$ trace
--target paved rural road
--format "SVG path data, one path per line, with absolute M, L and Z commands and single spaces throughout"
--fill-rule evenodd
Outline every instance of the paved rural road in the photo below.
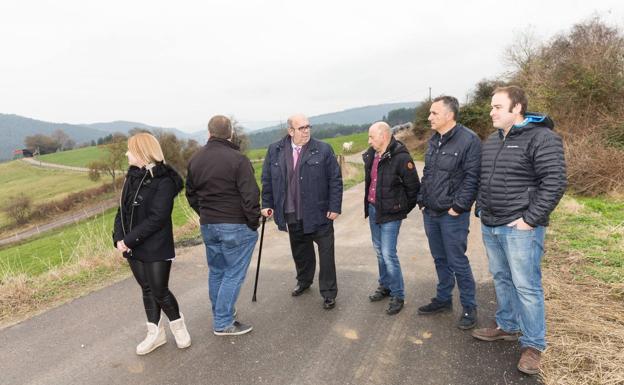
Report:
M 83 167 L 62 165 L 62 164 L 43 162 L 34 158 L 30 158 L 21 158 L 20 160 L 33 166 L 45 168 L 59 169 L 64 170 L 82 172 L 90 172 L 89 168 Z M 117 170 L 117 173 L 122 176 L 127 172 L 123 170 Z
M 253 333 L 236 337 L 217 337 L 212 334 L 210 305 L 207 294 L 207 272 L 202 245 L 183 250 L 174 264 L 171 286 L 186 316 L 193 343 L 186 351 L 177 349 L 170 333 L 168 343 L 147 356 L 136 356 L 133 349 L 146 333 L 139 286 L 130 278 L 0 331 L 0 383 L 4 385 L 67 384 L 355 384 L 535 384 L 538 380 L 519 374 L 515 367 L 519 355 L 516 343 L 487 343 L 474 340 L 469 334 L 454 327 L 461 309 L 455 297 L 455 312 L 426 317 L 416 315 L 416 309 L 435 293 L 435 273 L 419 213 L 414 211 L 402 225 L 398 249 L 404 271 L 407 298 L 404 310 L 396 316 L 388 316 L 383 312 L 388 302 L 370 303 L 366 297 L 376 286 L 377 267 L 362 209 L 363 188 L 361 184 L 345 192 L 342 216 L 336 222 L 337 265 L 339 290 L 336 309 L 323 311 L 317 285 L 300 297 L 291 297 L 290 291 L 295 284 L 293 263 L 290 256 L 287 233 L 277 232 L 273 223 L 267 223 L 257 303 L 251 303 L 256 252 L 237 306 L 239 319 L 254 325 Z M 472 224 L 469 252 L 478 286 L 479 320 L 482 325 L 490 322 L 495 306 L 493 291 L 477 223 Z
M 24 162 L 34 166 L 46 168 L 50 168 L 66 170 L 84 172 L 89 172 L 89 169 L 84 167 L 70 166 L 58 164 L 53 163 L 43 162 L 34 158 L 22 158 L 21 160 Z

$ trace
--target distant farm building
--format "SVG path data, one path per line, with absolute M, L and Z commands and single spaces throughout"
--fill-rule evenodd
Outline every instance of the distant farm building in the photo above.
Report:
M 17 149 L 13 151 L 13 159 L 18 159 L 28 157 L 33 157 L 33 151 L 28 149 Z

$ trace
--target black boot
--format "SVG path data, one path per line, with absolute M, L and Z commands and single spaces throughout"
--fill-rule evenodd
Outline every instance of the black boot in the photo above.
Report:
M 373 294 L 369 295 L 369 299 L 372 303 L 373 302 L 379 301 L 390 295 L 390 290 L 380 285 Z
M 430 304 L 425 305 L 418 308 L 418 314 L 424 315 L 437 313 L 440 312 L 452 310 L 452 301 L 446 302 L 442 302 L 433 297 Z
M 477 318 L 477 308 L 464 308 L 460 319 L 457 325 L 459 329 L 466 330 L 474 328 L 476 326 Z
M 396 314 L 400 312 L 404 305 L 404 299 L 401 299 L 397 297 L 392 297 L 390 301 L 389 306 L 386 312 L 388 315 L 392 315 Z

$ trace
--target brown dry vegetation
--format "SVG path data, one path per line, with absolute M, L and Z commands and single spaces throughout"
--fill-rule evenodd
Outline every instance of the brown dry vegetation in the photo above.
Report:
M 624 191 L 624 36 L 618 28 L 606 25 L 598 17 L 573 26 L 570 32 L 557 36 L 548 43 L 539 45 L 526 36 L 509 49 L 508 60 L 514 66 L 508 82 L 524 87 L 529 97 L 529 110 L 546 112 L 552 116 L 557 126 L 555 130 L 562 134 L 565 140 L 570 189 L 577 193 L 595 196 Z
M 570 248 L 558 233 L 562 225 L 554 223 L 547 245 L 546 259 L 547 264 L 543 270 L 543 280 L 546 300 L 548 349 L 545 354 L 542 369 L 542 379 L 546 385 L 609 385 L 624 384 L 624 282 L 607 283 L 584 272 L 593 267 L 584 253 Z M 558 210 L 569 216 L 582 214 L 584 208 L 572 199 L 566 199 Z M 619 230 L 611 227 L 610 232 Z M 602 234 L 605 238 L 610 234 Z

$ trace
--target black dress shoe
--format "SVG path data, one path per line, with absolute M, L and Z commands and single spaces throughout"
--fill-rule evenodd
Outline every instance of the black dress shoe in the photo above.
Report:
M 293 290 L 291 294 L 293 295 L 291 296 L 299 296 L 311 286 L 307 285 L 309 286 L 305 286 L 298 284 Z
M 331 298 L 326 298 L 324 299 L 323 308 L 327 310 L 332 309 L 335 307 L 336 303 L 335 299 Z

